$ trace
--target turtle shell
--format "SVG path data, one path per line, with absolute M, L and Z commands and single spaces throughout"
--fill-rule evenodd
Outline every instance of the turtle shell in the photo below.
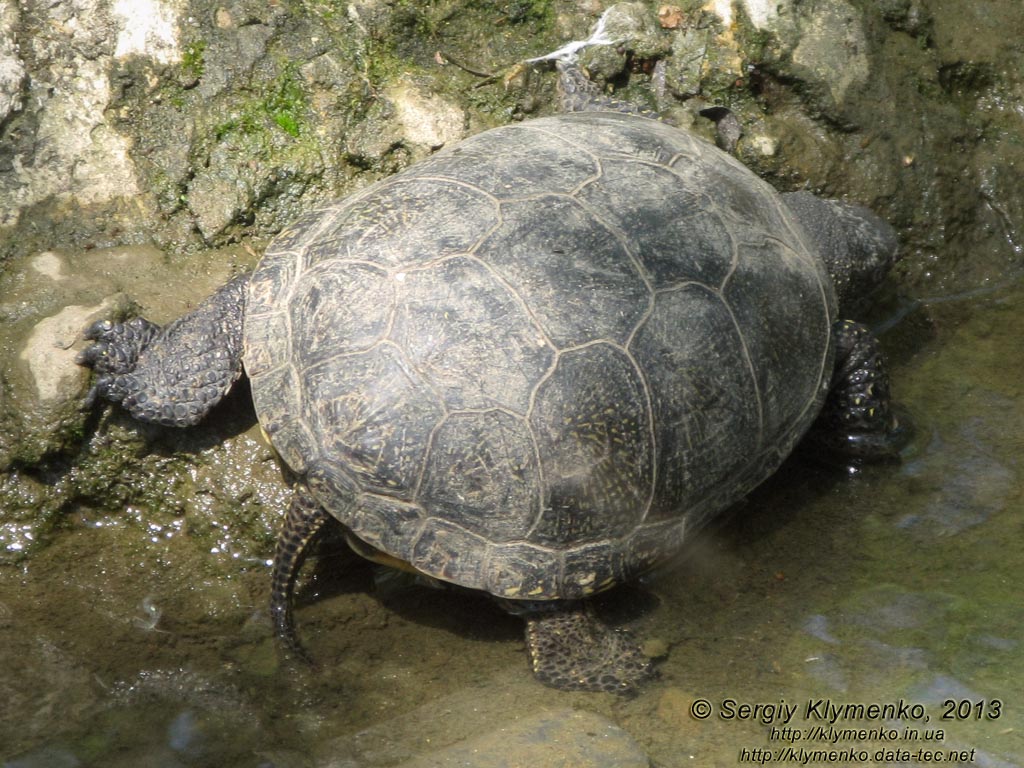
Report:
M 511 599 L 580 598 L 629 578 L 679 549 L 685 535 L 771 474 L 815 419 L 831 375 L 835 297 L 826 269 L 772 188 L 728 155 L 684 131 L 645 118 L 614 113 L 578 113 L 528 121 L 483 132 L 353 196 L 306 214 L 274 241 L 250 281 L 245 324 L 245 362 L 259 419 L 279 454 L 328 511 L 364 542 L 432 576 Z

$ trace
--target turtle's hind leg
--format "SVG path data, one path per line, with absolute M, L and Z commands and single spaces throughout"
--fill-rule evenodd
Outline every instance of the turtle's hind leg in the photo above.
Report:
M 286 650 L 298 658 L 308 662 L 310 658 L 303 649 L 296 633 L 292 611 L 293 596 L 296 579 L 309 545 L 328 519 L 328 515 L 303 487 L 297 487 L 294 494 L 282 528 L 278 536 L 272 570 L 271 599 L 270 610 L 276 636 Z
M 582 601 L 559 601 L 547 603 L 540 602 L 523 604 L 511 609 L 527 620 L 526 641 L 535 677 L 542 683 L 563 690 L 601 691 L 629 695 L 655 674 L 650 659 L 644 655 L 633 637 L 627 632 L 610 628 L 594 616 L 590 606 Z
M 178 427 L 194 426 L 219 402 L 242 373 L 242 339 L 245 292 L 249 277 L 242 276 L 232 280 L 188 314 L 163 327 L 142 318 L 134 318 L 124 323 L 99 321 L 86 330 L 85 337 L 93 342 L 77 358 L 78 363 L 93 368 L 97 375 L 86 401 L 87 407 L 99 398 L 119 403 L 137 420 Z

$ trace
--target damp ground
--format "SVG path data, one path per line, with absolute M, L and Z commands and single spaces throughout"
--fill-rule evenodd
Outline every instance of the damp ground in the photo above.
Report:
M 607 594 L 598 606 L 607 620 L 631 628 L 659 659 L 660 678 L 632 698 L 550 691 L 532 680 L 518 621 L 479 596 L 435 589 L 364 563 L 328 540 L 308 567 L 297 618 L 317 668 L 284 667 L 276 656 L 265 612 L 270 573 L 265 560 L 207 547 L 186 530 L 149 523 L 144 515 L 96 515 L 82 508 L 44 549 L 17 568 L 0 569 L 0 754 L 7 768 L 54 766 L 392 766 L 507 726 L 544 711 L 592 712 L 619 726 L 658 766 L 735 765 L 742 749 L 888 749 L 973 750 L 975 765 L 1024 765 L 1024 726 L 1018 694 L 1024 687 L 1021 524 L 1024 409 L 1021 387 L 1024 281 L 1012 278 L 977 295 L 940 297 L 891 310 L 899 320 L 883 337 L 893 359 L 894 388 L 916 430 L 901 463 L 850 472 L 798 452 L 768 484 L 693 541 L 685 553 L 638 584 Z M 828 727 L 868 729 L 867 737 L 830 744 Z M 836 719 L 827 705 L 893 705 L 891 710 L 848 709 Z M 703 699 L 711 705 L 711 716 L 700 720 L 692 711 Z M 740 705 L 773 705 L 746 712 Z

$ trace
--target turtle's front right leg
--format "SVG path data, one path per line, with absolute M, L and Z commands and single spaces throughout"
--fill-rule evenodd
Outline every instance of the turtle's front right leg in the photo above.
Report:
M 895 459 L 909 437 L 909 427 L 898 419 L 892 410 L 889 378 L 878 341 L 865 325 L 843 319 L 834 324 L 833 333 L 836 349 L 836 365 L 825 404 L 809 435 L 813 442 L 831 453 L 848 459 L 873 461 Z
M 77 362 L 92 368 L 97 375 L 85 403 L 89 407 L 98 399 L 119 403 L 137 420 L 178 427 L 194 426 L 219 402 L 242 373 L 242 336 L 245 293 L 248 277 L 242 276 L 231 281 L 185 316 L 163 327 L 142 318 L 134 318 L 124 323 L 99 321 L 86 330 L 85 338 L 94 342 L 78 356 Z

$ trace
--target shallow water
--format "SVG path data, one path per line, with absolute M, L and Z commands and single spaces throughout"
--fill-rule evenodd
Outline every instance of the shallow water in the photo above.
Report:
M 598 607 L 608 620 L 629 626 L 654 649 L 668 649 L 657 680 L 632 699 L 551 691 L 531 680 L 518 621 L 479 597 L 428 588 L 354 561 L 338 546 L 325 545 L 308 573 L 297 621 L 320 667 L 312 671 L 279 667 L 265 613 L 270 574 L 264 560 L 204 550 L 179 527 L 81 511 L 54 540 L 20 568 L 0 570 L 0 759 L 4 768 L 55 766 L 391 766 L 540 710 L 569 706 L 602 714 L 626 729 L 658 766 L 729 765 L 766 755 L 753 750 L 855 748 L 887 764 L 917 762 L 879 749 L 966 750 L 965 765 L 1024 766 L 1024 669 L 1021 538 L 1024 335 L 1024 282 L 1014 280 L 988 293 L 915 306 L 885 336 L 896 394 L 910 414 L 917 431 L 900 464 L 849 473 L 798 454 L 767 484 L 676 559 L 637 585 L 609 594 Z M 835 727 L 874 729 L 855 742 L 828 743 L 829 704 L 891 704 L 892 712 L 848 711 Z M 711 716 L 703 721 L 691 713 L 698 699 L 711 703 Z M 763 706 L 744 718 L 743 703 Z M 221 578 L 227 557 L 233 577 Z M 779 713 L 797 706 L 787 723 Z

